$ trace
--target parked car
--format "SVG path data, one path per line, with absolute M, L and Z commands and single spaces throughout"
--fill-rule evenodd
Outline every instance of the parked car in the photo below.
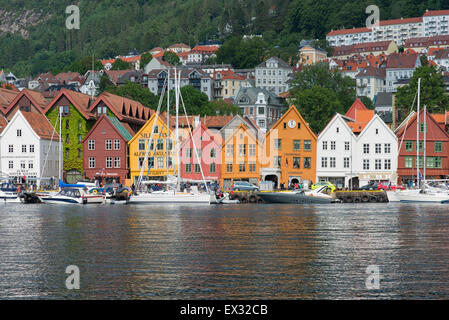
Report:
M 337 189 L 335 185 L 328 181 L 320 181 L 313 185 L 312 185 L 311 189 L 314 190 L 322 186 L 328 186 L 331 190 L 333 192 Z
M 233 185 L 230 188 L 231 191 L 259 191 L 259 187 L 255 185 L 245 181 L 234 181 Z
M 378 190 L 378 183 L 376 182 L 371 182 L 366 185 L 361 187 L 360 186 L 360 190 Z
M 386 181 L 379 183 L 377 189 L 380 190 L 404 190 L 405 188 L 401 186 L 391 184 L 390 182 Z

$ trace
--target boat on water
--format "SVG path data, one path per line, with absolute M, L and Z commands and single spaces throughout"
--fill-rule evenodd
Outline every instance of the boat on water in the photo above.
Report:
M 12 183 L 8 182 L 4 182 L 0 184 L 0 202 L 5 203 L 20 203 L 21 201 L 20 195 L 17 190 L 17 189 Z
M 446 188 L 433 187 L 425 183 L 422 188 L 418 189 L 405 190 L 401 191 L 387 191 L 387 195 L 389 202 L 419 203 L 423 202 L 430 203 L 449 203 L 449 192 Z
M 60 192 L 54 193 L 42 194 L 38 195 L 40 199 L 43 203 L 58 204 L 100 204 L 104 202 L 103 195 L 89 195 L 87 191 L 83 188 L 68 187 L 70 188 L 63 188 Z
M 332 203 L 336 201 L 334 197 L 327 193 L 329 188 L 327 186 L 323 186 L 312 191 L 298 190 L 289 191 L 271 192 L 262 192 L 258 193 L 259 197 L 263 199 L 267 203 L 294 203 L 299 204 L 328 203 Z

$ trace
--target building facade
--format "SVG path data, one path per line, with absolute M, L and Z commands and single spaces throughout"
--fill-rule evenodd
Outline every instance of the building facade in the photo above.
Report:
M 289 86 L 288 81 L 291 77 L 293 70 L 291 66 L 282 60 L 276 57 L 272 57 L 255 67 L 256 83 L 256 87 L 264 89 L 278 96 L 280 93 L 285 92 L 289 90 Z

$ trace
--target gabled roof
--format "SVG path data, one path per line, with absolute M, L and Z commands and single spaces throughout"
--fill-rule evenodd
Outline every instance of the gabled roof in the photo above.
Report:
M 286 117 L 292 112 L 295 113 L 300 120 L 305 126 L 306 128 L 309 132 L 315 139 L 316 141 L 317 137 L 317 136 L 308 125 L 297 109 L 294 105 L 291 105 L 291 106 L 283 115 L 271 128 L 266 134 L 266 137 L 268 137 L 273 129 L 274 129 L 278 126 L 279 126 L 284 122 Z
M 357 139 L 361 139 L 366 133 L 371 125 L 376 122 L 380 122 L 381 124 L 387 132 L 391 134 L 392 138 L 393 136 L 395 140 L 397 137 L 395 134 L 386 124 L 379 116 L 380 115 L 375 114 L 371 119 L 366 125 L 357 138 Z
M 41 93 L 27 89 L 23 89 L 10 104 L 3 114 L 8 115 L 19 100 L 23 97 L 27 97 L 30 101 L 39 111 L 43 113 L 49 102 L 48 101 Z
M 32 112 L 28 112 L 18 111 L 21 113 L 32 128 L 35 133 L 42 139 L 48 140 L 52 140 L 56 141 L 59 140 L 59 136 L 47 118 L 43 114 Z
M 129 69 L 127 70 L 105 70 L 105 74 L 108 76 L 112 83 L 113 82 L 115 84 L 117 83 L 120 77 L 129 72 L 133 70 Z
M 14 100 L 19 93 L 20 92 L 18 92 L 11 90 L 0 88 L 0 110 L 2 113 L 8 108 L 12 101 L 14 101 Z
M 241 123 L 232 133 L 225 141 L 224 145 L 227 145 L 230 139 L 231 141 L 232 137 L 236 135 L 239 130 L 243 130 L 246 132 L 248 132 L 248 134 L 255 142 L 256 140 L 256 144 L 259 144 L 259 139 L 257 138 L 249 127 L 243 123 Z
M 345 116 L 350 118 L 352 119 L 356 119 L 356 114 L 358 111 L 365 110 L 369 110 L 363 103 L 359 98 L 357 98 L 352 105 L 345 114 Z
M 132 139 L 133 135 L 127 130 L 117 118 L 108 116 L 106 114 L 102 114 L 102 116 L 98 119 L 94 125 L 82 141 L 84 143 L 91 135 L 96 129 L 101 122 L 104 121 L 108 122 L 113 129 L 124 139 L 128 142 Z
M 90 100 L 90 96 L 82 93 L 69 90 L 63 88 L 56 97 L 49 104 L 44 111 L 44 114 L 46 114 L 52 109 L 55 104 L 62 96 L 66 97 L 75 108 L 83 115 L 85 119 L 94 119 L 94 115 L 89 111 Z
M 355 77 L 357 78 L 368 77 L 373 77 L 383 79 L 385 79 L 386 75 L 385 68 L 368 67 L 364 67 Z
M 140 102 L 106 92 L 101 94 L 89 108 L 89 112 L 94 113 L 95 108 L 102 102 L 113 112 L 120 121 L 134 121 L 144 124 L 150 117 L 150 116 L 154 111 L 142 105 Z
M 265 68 L 268 60 L 273 60 L 273 59 L 277 61 L 279 69 L 280 68 L 287 68 L 292 69 L 292 67 L 284 61 L 281 59 L 275 56 L 272 56 L 254 68 Z
M 185 138 L 181 146 L 182 149 L 188 142 L 189 144 L 192 139 L 192 137 L 195 137 L 195 135 L 199 129 L 201 133 L 201 137 L 204 137 L 204 134 L 208 135 L 211 139 L 210 143 L 214 143 L 217 147 L 221 147 L 221 143 L 220 145 L 216 142 L 217 134 L 215 134 L 208 129 L 204 124 L 200 122 L 192 131 L 190 136 L 190 133 L 186 139 Z M 200 148 L 202 147 L 200 146 L 196 146 Z M 221 138 L 220 134 L 218 136 Z
M 404 133 L 405 135 L 405 130 L 407 127 L 407 132 L 412 132 L 412 134 L 415 134 L 415 139 L 416 137 L 416 130 L 411 130 L 413 131 L 408 130 L 409 127 L 414 124 L 417 120 L 417 115 L 415 111 L 413 114 L 410 114 L 397 130 L 396 134 L 399 139 Z M 449 140 L 449 135 L 437 122 L 431 114 L 426 111 L 427 116 L 426 119 L 428 125 L 430 119 L 430 121 L 435 125 L 432 127 L 437 127 L 438 129 L 437 130 L 441 133 Z M 424 114 L 424 109 L 421 109 L 419 114 L 420 116 L 420 123 L 422 122 L 424 117 L 423 112 Z M 428 132 L 426 137 L 430 140 L 432 132 Z M 429 125 L 426 126 L 429 128 Z
M 396 54 L 392 54 L 388 56 L 386 68 L 389 69 L 395 68 L 398 69 L 413 69 L 415 66 L 419 58 L 419 54 L 414 54 L 402 55 Z
M 333 117 L 328 123 L 323 130 L 319 133 L 318 138 L 319 139 L 321 138 L 332 125 L 334 123 L 337 121 L 340 121 L 343 125 L 344 127 L 347 131 L 352 137 L 356 138 L 355 134 L 354 133 L 350 127 L 349 127 L 347 122 L 343 115 L 336 113 Z
M 135 139 L 137 139 L 140 134 L 144 132 L 149 130 L 151 133 L 151 130 L 146 128 L 148 127 L 154 122 L 157 113 L 155 111 L 151 116 L 150 118 L 140 129 L 133 137 L 128 143 L 129 144 L 133 143 Z M 157 121 L 161 123 L 163 127 L 160 130 L 161 133 L 164 128 L 168 129 L 168 134 L 171 135 L 170 132 L 171 131 L 170 128 L 167 128 L 166 122 L 165 122 L 163 117 L 160 115 L 158 115 Z M 157 125 L 159 125 L 158 122 Z

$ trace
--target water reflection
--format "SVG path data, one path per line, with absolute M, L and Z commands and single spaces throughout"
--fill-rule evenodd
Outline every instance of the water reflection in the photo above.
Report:
M 449 277 L 447 273 L 449 220 L 446 205 L 361 204 L 308 206 L 282 205 L 248 205 L 220 206 L 177 207 L 173 206 L 136 207 L 109 206 L 77 207 L 41 205 L 0 207 L 0 298 L 162 299 L 285 298 L 289 299 L 411 298 L 449 298 Z M 65 287 L 65 268 L 72 264 L 79 266 L 81 271 L 81 291 L 68 291 Z M 370 265 L 379 265 L 382 277 L 380 290 L 368 290 L 365 285 L 366 269 Z

